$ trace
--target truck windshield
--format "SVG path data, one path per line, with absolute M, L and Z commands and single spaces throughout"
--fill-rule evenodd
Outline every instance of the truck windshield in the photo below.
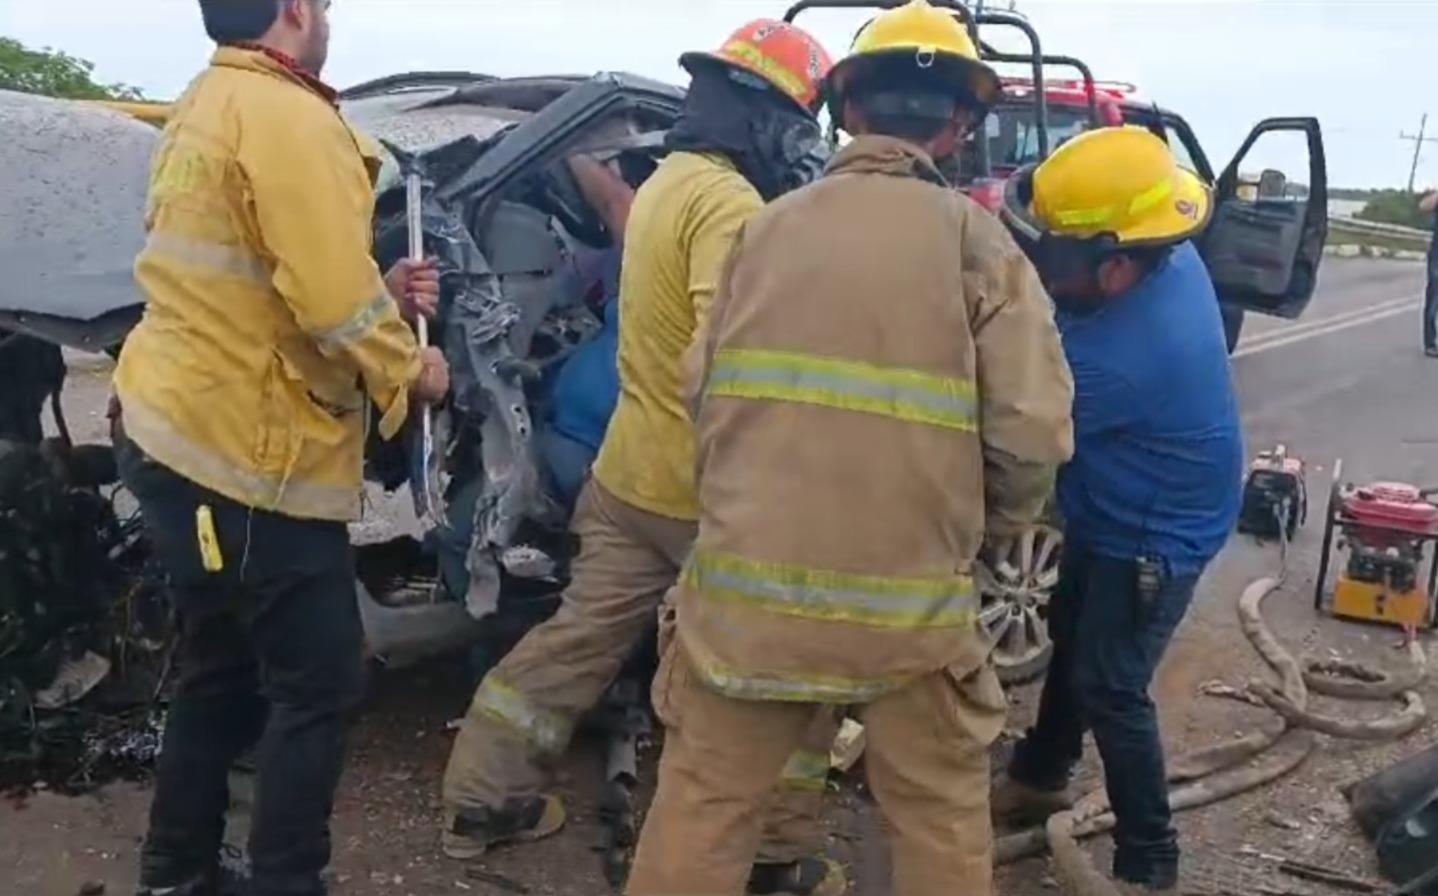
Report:
M 1040 146 L 1034 108 L 1030 102 L 1017 105 L 1001 105 L 995 108 L 985 124 L 991 162 L 996 169 L 1011 170 L 1040 160 Z M 1089 125 L 1087 107 L 1050 104 L 1048 108 L 1048 123 L 1050 151 L 1085 130 Z

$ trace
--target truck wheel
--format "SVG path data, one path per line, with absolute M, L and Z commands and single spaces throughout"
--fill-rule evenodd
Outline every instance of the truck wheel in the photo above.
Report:
M 1232 354 L 1239 341 L 1245 317 L 1244 309 L 1221 305 L 1221 310 L 1228 352 Z

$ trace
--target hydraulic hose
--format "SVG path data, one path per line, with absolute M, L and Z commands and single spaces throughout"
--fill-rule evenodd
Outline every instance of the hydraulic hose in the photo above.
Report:
M 1241 629 L 1267 665 L 1279 676 L 1279 686 L 1254 680 L 1244 691 L 1228 691 L 1224 695 L 1265 705 L 1276 713 L 1272 722 L 1238 740 L 1198 750 L 1172 760 L 1169 766 L 1170 804 L 1175 812 L 1211 805 L 1278 780 L 1298 769 L 1315 748 L 1315 732 L 1346 739 L 1385 741 L 1407 736 L 1423 725 L 1427 710 L 1415 689 L 1427 675 L 1427 656 L 1417 637 L 1409 638 L 1409 669 L 1393 677 L 1359 664 L 1309 661 L 1301 665 L 1273 634 L 1262 616 L 1262 602 L 1281 587 L 1287 576 L 1286 508 L 1279 507 L 1281 559 L 1279 576 L 1256 580 L 1243 591 L 1237 607 Z M 1120 896 L 1115 884 L 1096 869 L 1079 840 L 1111 830 L 1116 822 L 1102 789 L 1083 797 L 1071 810 L 1051 816 L 1046 825 L 1002 837 L 996 844 L 995 863 L 1002 865 L 1051 851 L 1059 887 L 1066 896 Z M 1329 697 L 1360 701 L 1402 700 L 1399 712 L 1376 720 L 1354 721 L 1318 715 L 1308 709 L 1309 692 Z

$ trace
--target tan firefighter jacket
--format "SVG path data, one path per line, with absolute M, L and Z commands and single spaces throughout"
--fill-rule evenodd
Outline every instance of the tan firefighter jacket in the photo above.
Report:
M 1072 384 L 1047 297 L 1033 269 L 998 220 L 946 185 L 930 159 L 915 147 L 892 138 L 862 137 L 847 146 L 821 181 L 772 205 L 747 225 L 721 280 L 708 330 L 690 358 L 697 428 L 701 528 L 678 591 L 678 638 L 691 662 L 711 687 L 736 698 L 835 703 L 867 702 L 941 668 L 962 676 L 982 665 L 988 652 L 976 630 L 977 595 L 970 573 L 985 534 L 1008 535 L 1035 521 L 1052 487 L 1053 470 L 1072 455 Z

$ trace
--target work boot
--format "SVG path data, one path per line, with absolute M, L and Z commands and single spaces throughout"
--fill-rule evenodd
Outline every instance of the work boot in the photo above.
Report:
M 1176 879 L 1166 885 L 1159 883 L 1139 883 L 1119 880 L 1115 882 L 1116 888 L 1122 896 L 1177 896 L 1178 891 Z
M 137 896 L 216 896 L 213 882 L 209 876 L 201 876 L 180 884 L 169 886 L 147 886 L 143 885 L 135 891 Z
M 226 844 L 222 849 L 214 868 L 209 872 L 178 884 L 162 886 L 142 883 L 135 896 L 246 896 L 250 893 L 251 875 L 249 865 L 241 851 Z
M 1176 862 L 1164 862 L 1144 868 L 1128 868 L 1123 866 L 1116 855 L 1113 870 L 1115 879 L 1125 896 L 1153 896 L 1157 894 L 1170 896 L 1177 893 L 1178 885 L 1178 867 Z
M 566 821 L 566 812 L 560 799 L 551 795 L 509 801 L 501 808 L 462 809 L 455 813 L 442 835 L 442 847 L 445 855 L 458 860 L 473 860 L 481 857 L 493 846 L 508 843 L 533 842 L 550 836 L 561 830 Z
M 1056 790 L 1045 790 L 1023 783 L 1004 773 L 992 791 L 990 801 L 991 817 L 997 825 L 1008 827 L 1027 827 L 1043 823 L 1052 815 L 1072 808 L 1076 798 L 1069 787 Z
M 827 858 L 815 857 L 782 864 L 755 864 L 747 888 L 748 896 L 841 896 L 848 891 L 848 879 L 843 867 L 837 862 Z

